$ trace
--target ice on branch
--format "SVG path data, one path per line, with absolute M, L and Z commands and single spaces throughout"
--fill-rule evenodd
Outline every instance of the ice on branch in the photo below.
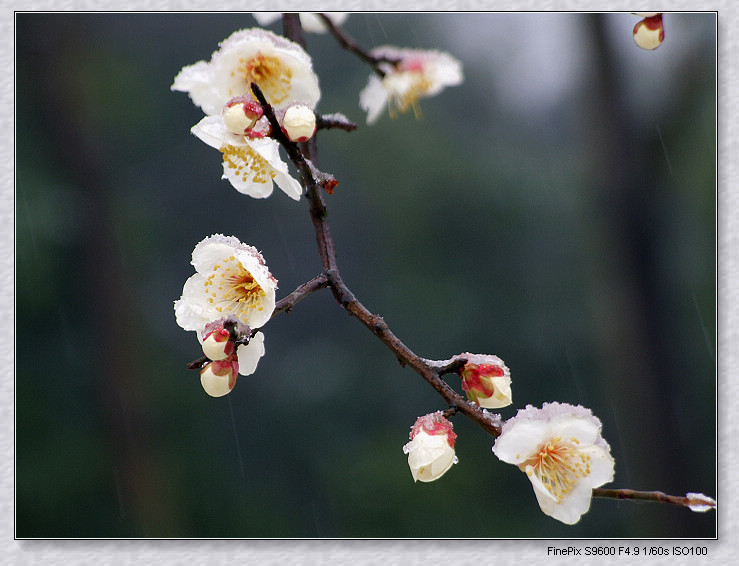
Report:
M 686 496 L 688 500 L 688 505 L 689 509 L 695 512 L 705 512 L 716 508 L 717 504 L 716 500 L 701 493 L 687 493 Z
M 210 61 L 200 61 L 192 65 L 184 67 L 176 77 L 170 89 L 188 93 L 193 102 L 208 115 L 219 115 L 227 102 L 234 97 L 251 94 L 251 82 L 256 83 L 263 92 L 268 103 L 276 108 L 283 108 L 292 103 L 301 103 L 314 109 L 320 97 L 318 78 L 313 71 L 311 58 L 299 45 L 264 29 L 252 28 L 235 32 L 220 44 L 220 48 L 213 53 Z
M 462 63 L 448 53 L 432 50 L 403 49 L 391 46 L 382 46 L 371 51 L 371 55 L 376 58 L 387 59 L 397 63 L 381 62 L 378 66 L 384 76 L 381 78 L 375 75 L 371 76 L 367 85 L 360 93 L 360 107 L 367 112 L 367 124 L 375 123 L 384 108 L 387 107 L 391 117 L 395 117 L 396 112 L 405 112 L 412 107 L 417 118 L 420 114 L 418 99 L 438 94 L 444 87 L 458 85 L 463 81 Z
M 452 423 L 438 411 L 418 418 L 411 429 L 409 442 L 403 448 L 404 453 L 408 454 L 408 463 L 414 481 L 431 482 L 443 476 L 458 460 L 455 454 L 454 446 L 456 435 L 453 431 Z
M 647 50 L 655 50 L 663 41 L 665 36 L 662 13 L 652 13 L 641 12 L 633 14 L 645 18 L 638 22 L 633 29 L 633 35 L 636 45 Z
M 236 237 L 217 234 L 203 240 L 194 247 L 191 262 L 197 272 L 184 283 L 182 297 L 173 304 L 177 322 L 183 329 L 198 331 L 198 338 L 202 340 L 200 334 L 209 323 L 232 314 L 242 323 L 252 328 L 259 328 L 269 320 L 274 310 L 277 282 L 268 269 L 261 254 L 254 247 L 241 243 Z
M 208 145 L 221 151 L 223 160 L 223 179 L 227 179 L 238 192 L 256 198 L 266 198 L 273 193 L 273 182 L 291 198 L 298 201 L 303 191 L 300 183 L 290 175 L 287 164 L 282 160 L 279 151 L 279 144 L 274 138 L 245 136 L 234 132 L 227 126 L 223 116 L 207 116 L 191 129 L 192 133 Z
M 518 411 L 517 415 L 504 423 L 501 435 L 495 441 L 493 451 L 500 460 L 517 466 L 526 473 L 532 484 L 539 506 L 544 513 L 566 524 L 575 524 L 589 509 L 593 489 L 611 481 L 614 476 L 614 460 L 610 453 L 610 448 L 601 435 L 601 422 L 585 407 L 556 403 L 545 403 L 540 410 L 530 405 Z
M 327 30 L 326 26 L 320 17 L 315 13 L 300 13 L 299 15 L 302 27 L 305 31 L 315 33 L 325 33 Z M 282 12 L 254 12 L 252 15 L 260 26 L 267 26 L 275 22 L 281 18 Z M 326 16 L 336 25 L 341 25 L 347 18 L 349 14 L 345 12 L 327 12 L 322 14 Z
M 512 401 L 511 382 L 510 371 L 499 357 L 491 355 L 465 353 L 458 356 L 467 360 L 459 372 L 462 379 L 462 387 L 469 399 L 484 408 L 500 408 L 510 405 Z

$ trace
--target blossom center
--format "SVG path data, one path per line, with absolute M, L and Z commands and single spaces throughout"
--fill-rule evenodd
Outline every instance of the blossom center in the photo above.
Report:
M 577 448 L 578 441 L 574 438 L 564 442 L 560 437 L 555 437 L 539 448 L 538 453 L 521 464 L 520 468 L 529 475 L 535 475 L 547 490 L 558 502 L 573 489 L 579 479 L 590 475 L 590 456 Z
M 231 312 L 238 316 L 247 313 L 252 309 L 263 310 L 262 301 L 266 294 L 262 288 L 233 255 L 212 266 L 212 272 L 207 276 L 204 283 L 205 291 L 209 296 L 209 302 L 214 305 L 218 312 Z
M 266 183 L 276 176 L 276 172 L 265 159 L 248 146 L 233 146 L 227 145 L 220 149 L 223 155 L 224 164 L 230 169 L 232 169 L 235 177 L 239 177 L 242 182 Z
M 247 85 L 255 81 L 264 93 L 270 104 L 279 105 L 287 98 L 290 92 L 292 73 L 291 69 L 281 64 L 280 60 L 274 56 L 266 56 L 261 53 L 249 60 L 241 59 L 239 63 L 239 72 L 243 75 Z
M 418 102 L 419 98 L 430 89 L 432 85 L 431 81 L 419 70 L 408 70 L 394 75 L 389 75 L 385 80 L 385 86 L 389 93 L 388 100 L 388 107 L 391 118 L 395 118 L 394 108 L 403 113 L 412 107 L 416 118 L 420 118 L 421 112 Z

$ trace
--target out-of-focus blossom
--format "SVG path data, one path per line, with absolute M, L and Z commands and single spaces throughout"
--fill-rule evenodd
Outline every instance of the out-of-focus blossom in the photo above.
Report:
M 583 407 L 557 403 L 545 403 L 541 409 L 529 405 L 503 424 L 502 430 L 493 447 L 493 451 L 500 460 L 517 466 L 526 473 L 532 485 L 541 510 L 546 514 L 566 524 L 574 524 L 589 510 L 593 489 L 611 481 L 614 475 L 614 460 L 610 453 L 610 448 L 601 435 L 601 423 L 590 410 Z
M 251 94 L 251 82 L 256 83 L 262 91 L 268 103 L 277 108 L 283 108 L 290 104 L 299 102 L 314 109 L 320 97 L 318 79 L 313 70 L 310 56 L 297 44 L 260 27 L 236 31 L 220 44 L 220 48 L 212 54 L 210 61 L 201 61 L 183 68 L 175 78 L 171 89 L 188 93 L 194 103 L 208 115 L 219 115 L 227 102 L 234 97 Z
M 403 49 L 391 46 L 383 46 L 372 50 L 371 55 L 377 58 L 385 58 L 396 63 L 381 62 L 378 67 L 385 75 L 381 78 L 376 75 L 370 76 L 369 82 L 360 94 L 360 107 L 367 112 L 367 124 L 375 123 L 384 108 L 388 108 L 391 118 L 398 112 L 405 112 L 411 107 L 418 118 L 420 114 L 418 103 L 419 98 L 437 95 L 444 87 L 458 85 L 463 81 L 462 63 L 448 53 L 432 50 Z
M 305 13 L 303 12 L 299 14 L 302 27 L 306 32 L 321 33 L 327 32 L 327 28 L 321 18 L 315 13 Z M 252 14 L 260 26 L 266 26 L 271 24 L 280 19 L 283 13 L 279 12 L 254 12 Z M 336 25 L 341 25 L 347 18 L 350 13 L 342 12 L 325 12 L 324 15 L 328 17 Z

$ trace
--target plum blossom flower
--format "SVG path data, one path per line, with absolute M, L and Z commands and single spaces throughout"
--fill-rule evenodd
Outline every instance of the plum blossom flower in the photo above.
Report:
M 467 394 L 468 398 L 484 408 L 499 408 L 511 405 L 512 399 L 510 371 L 500 358 L 490 355 L 464 353 L 459 355 L 459 359 L 464 357 L 467 361 L 460 371 L 463 389 Z
M 318 79 L 313 70 L 310 57 L 298 44 L 261 28 L 238 30 L 221 43 L 219 49 L 212 54 L 210 61 L 201 61 L 183 68 L 175 78 L 170 90 L 187 92 L 194 103 L 208 115 L 218 115 L 227 101 L 234 97 L 251 93 L 251 82 L 256 83 L 263 92 L 268 103 L 277 108 L 284 107 L 296 101 L 314 108 L 320 97 Z
M 305 31 L 315 33 L 324 33 L 328 30 L 321 18 L 315 13 L 300 13 L 299 15 L 302 26 Z M 282 12 L 254 12 L 252 14 L 260 26 L 266 26 L 271 24 L 278 20 L 282 16 Z M 340 25 L 348 18 L 348 13 L 344 12 L 325 12 L 324 15 L 329 17 L 335 25 Z
M 185 282 L 181 298 L 175 302 L 174 307 L 177 323 L 184 329 L 201 333 L 209 323 L 232 314 L 237 320 L 251 328 L 259 328 L 269 320 L 274 310 L 277 282 L 268 269 L 261 254 L 253 247 L 242 243 L 235 237 L 215 234 L 199 242 L 193 250 L 191 262 L 197 272 Z
M 544 513 L 566 524 L 575 524 L 589 508 L 593 489 L 611 481 L 614 475 L 614 460 L 610 453 L 610 448 L 601 435 L 601 423 L 587 408 L 559 403 L 545 403 L 540 410 L 530 405 L 518 411 L 517 415 L 504 423 L 501 435 L 495 441 L 493 451 L 500 460 L 517 466 L 526 473 L 532 484 L 539 506 Z
M 636 45 L 647 50 L 655 50 L 663 41 L 665 36 L 662 13 L 657 13 L 639 12 L 634 14 L 644 18 L 637 23 L 633 29 L 633 35 Z
M 453 431 L 452 423 L 442 415 L 441 410 L 418 418 L 411 429 L 409 442 L 403 448 L 404 453 L 408 455 L 408 462 L 414 481 L 430 482 L 439 478 L 447 472 L 458 460 L 455 454 L 454 446 L 456 435 Z
M 223 158 L 223 179 L 228 179 L 232 186 L 239 192 L 255 198 L 266 198 L 273 193 L 273 182 L 291 198 L 298 201 L 303 191 L 300 183 L 289 174 L 287 165 L 282 159 L 279 152 L 279 142 L 272 138 L 244 136 L 234 132 L 227 127 L 223 116 L 207 116 L 191 129 L 193 134 L 210 146 L 219 150 Z
M 384 58 L 397 63 L 381 62 L 378 67 L 385 75 L 381 78 L 372 74 L 367 85 L 360 93 L 360 107 L 367 112 L 367 123 L 372 124 L 377 120 L 383 108 L 387 107 L 391 117 L 395 117 L 395 110 L 402 113 L 413 107 L 416 117 L 420 115 L 418 104 L 419 98 L 437 95 L 444 87 L 458 85 L 463 81 L 462 63 L 447 53 L 434 50 L 403 49 L 391 46 L 383 46 L 371 50 L 371 56 L 378 58 Z

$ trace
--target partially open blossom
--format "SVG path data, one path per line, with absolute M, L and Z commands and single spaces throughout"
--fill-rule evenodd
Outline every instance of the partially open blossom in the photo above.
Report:
M 241 243 L 236 237 L 217 234 L 204 239 L 195 246 L 192 255 L 192 263 L 197 272 L 184 283 L 182 297 L 174 305 L 177 323 L 184 329 L 200 332 L 211 322 L 231 314 L 244 324 L 257 329 L 269 320 L 274 309 L 277 281 L 270 273 L 261 254 L 254 247 Z
M 395 111 L 406 112 L 409 108 L 413 108 L 416 116 L 420 115 L 418 104 L 420 98 L 436 95 L 445 87 L 459 84 L 463 81 L 462 64 L 448 53 L 432 50 L 401 49 L 391 46 L 382 46 L 371 51 L 372 56 L 397 61 L 397 63 L 380 63 L 379 68 L 384 74 L 383 79 L 372 74 L 367 85 L 360 93 L 360 107 L 367 112 L 367 124 L 375 123 L 384 108 L 388 108 L 391 117 L 395 117 Z
M 220 397 L 230 392 L 235 385 L 238 372 L 238 362 L 235 356 L 231 356 L 226 359 L 210 362 L 201 369 L 200 376 L 201 384 L 206 393 L 213 397 Z
M 303 190 L 299 182 L 290 175 L 287 164 L 282 160 L 279 151 L 279 143 L 271 137 L 250 137 L 235 133 L 226 126 L 223 116 L 218 116 L 207 116 L 191 129 L 192 133 L 207 144 L 221 152 L 223 160 L 223 179 L 227 179 L 238 192 L 256 198 L 266 198 L 273 193 L 273 182 L 292 199 L 299 200 Z
M 313 71 L 311 59 L 300 45 L 259 27 L 236 31 L 220 44 L 220 49 L 213 53 L 209 62 L 201 61 L 183 68 L 175 78 L 171 90 L 187 92 L 195 104 L 208 115 L 218 115 L 227 101 L 236 96 L 251 95 L 251 82 L 256 83 L 263 92 L 268 103 L 275 107 L 284 107 L 293 102 L 300 102 L 314 108 L 320 97 L 320 91 L 317 77 Z
M 614 460 L 610 453 L 610 448 L 601 435 L 601 423 L 587 408 L 559 403 L 545 403 L 540 410 L 530 405 L 518 411 L 516 416 L 506 421 L 493 447 L 493 451 L 500 460 L 517 466 L 526 473 L 532 484 L 539 506 L 544 513 L 566 524 L 575 524 L 589 508 L 593 489 L 611 481 L 614 475 Z
M 408 454 L 408 462 L 414 481 L 430 482 L 439 478 L 449 470 L 453 464 L 457 463 L 454 447 L 456 435 L 453 431 L 452 423 L 438 411 L 418 418 L 411 429 L 409 442 L 403 448 L 404 453 Z
M 499 408 L 511 405 L 512 399 L 510 371 L 500 358 L 490 355 L 463 353 L 458 357 L 468 359 L 460 371 L 462 382 L 462 387 L 469 399 L 484 408 Z
M 328 30 L 321 18 L 316 13 L 300 13 L 299 16 L 304 32 L 323 33 Z M 260 26 L 267 26 L 281 18 L 282 12 L 254 12 L 253 15 Z M 341 25 L 346 19 L 349 13 L 343 12 L 325 12 L 324 15 L 328 16 L 335 25 Z
M 316 130 L 316 117 L 314 112 L 307 106 L 296 104 L 288 107 L 285 111 L 282 122 L 282 126 L 283 130 L 290 140 L 294 142 L 304 142 L 313 136 Z
M 662 13 L 634 13 L 645 18 L 638 22 L 633 29 L 633 35 L 636 45 L 643 49 L 652 50 L 656 49 L 663 41 L 665 36 Z

